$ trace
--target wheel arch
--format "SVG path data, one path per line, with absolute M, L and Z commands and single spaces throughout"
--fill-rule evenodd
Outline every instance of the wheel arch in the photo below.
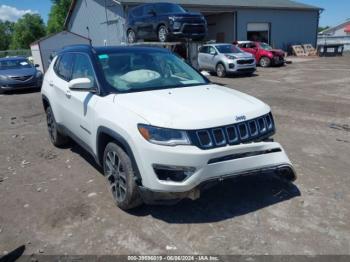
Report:
M 45 112 L 46 110 L 49 106 L 51 106 L 48 98 L 44 95 L 42 95 L 42 101 Z
M 142 185 L 142 178 L 137 164 L 132 150 L 127 140 L 115 131 L 103 126 L 100 126 L 97 131 L 96 148 L 96 161 L 97 159 L 99 165 L 103 167 L 103 157 L 104 151 L 108 143 L 113 142 L 114 142 L 124 150 L 125 152 L 130 158 L 132 162 L 133 169 L 134 169 L 137 180 L 136 181 L 137 185 Z

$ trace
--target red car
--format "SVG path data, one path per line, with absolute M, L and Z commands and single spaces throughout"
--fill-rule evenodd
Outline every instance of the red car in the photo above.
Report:
M 272 65 L 283 65 L 285 62 L 285 54 L 282 50 L 274 49 L 270 46 L 267 44 L 262 42 L 246 41 L 240 41 L 233 43 L 235 44 L 244 51 L 250 53 L 254 55 L 258 64 L 263 67 L 268 67 Z

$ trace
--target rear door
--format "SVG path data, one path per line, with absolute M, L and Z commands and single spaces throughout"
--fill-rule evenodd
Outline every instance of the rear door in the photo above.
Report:
M 69 113 L 69 121 L 68 125 L 70 129 L 81 141 L 91 149 L 93 146 L 92 131 L 92 127 L 94 123 L 95 116 L 94 111 L 94 106 L 96 102 L 96 94 L 86 91 L 78 91 L 70 90 L 68 96 L 66 96 L 66 106 Z M 82 53 L 75 53 L 74 56 L 74 62 L 72 70 L 72 75 L 71 79 L 85 78 L 89 78 L 92 83 L 91 87 L 97 87 L 96 76 L 89 55 Z
M 53 110 L 56 122 L 62 125 L 67 126 L 67 124 L 69 113 L 67 110 L 66 101 L 67 103 L 67 94 L 69 91 L 68 84 L 71 78 L 73 59 L 73 54 L 67 53 L 58 57 L 54 66 L 54 72 L 56 73 L 50 75 L 52 79 L 49 79 L 49 84 L 53 89 L 53 94 L 55 97 L 52 102 L 53 102 Z

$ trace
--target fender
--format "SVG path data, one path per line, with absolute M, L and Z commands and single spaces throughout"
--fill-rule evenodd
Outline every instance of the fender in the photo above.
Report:
M 105 134 L 113 138 L 116 142 L 122 146 L 122 147 L 126 152 L 130 158 L 132 163 L 133 169 L 135 170 L 135 174 L 137 179 L 137 185 L 142 185 L 142 178 L 133 153 L 131 148 L 129 144 L 120 134 L 115 131 L 103 126 L 101 126 L 97 129 L 96 150 L 96 158 L 98 162 L 99 165 L 103 167 L 102 159 L 103 157 L 103 152 L 101 156 L 101 152 L 100 148 L 100 138 L 101 134 Z

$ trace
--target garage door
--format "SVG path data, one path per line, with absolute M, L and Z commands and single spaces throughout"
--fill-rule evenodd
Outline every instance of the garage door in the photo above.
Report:
M 269 43 L 270 41 L 269 37 L 270 35 L 270 24 L 268 23 L 248 23 L 247 26 L 247 39 L 251 41 L 259 41 Z

